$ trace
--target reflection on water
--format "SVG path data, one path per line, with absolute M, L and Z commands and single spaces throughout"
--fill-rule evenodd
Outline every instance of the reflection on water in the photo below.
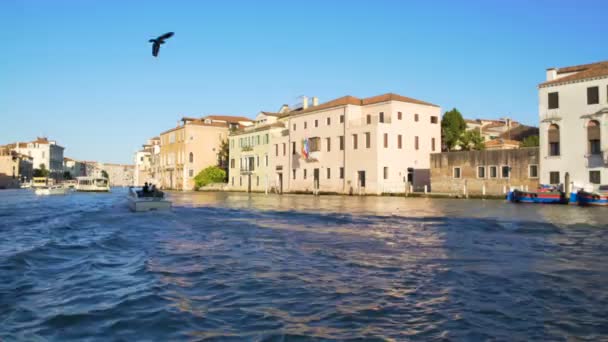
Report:
M 176 207 L 170 212 L 132 214 L 126 207 L 125 192 L 118 191 L 111 194 L 75 194 L 63 197 L 37 198 L 27 191 L 0 191 L 0 326 L 0 340 L 202 340 L 378 339 L 383 340 L 554 340 L 580 339 L 599 340 L 608 338 L 608 294 L 605 288 L 607 273 L 608 216 L 602 208 L 512 205 L 501 201 L 410 199 L 395 197 L 285 196 L 233 193 L 170 193 Z

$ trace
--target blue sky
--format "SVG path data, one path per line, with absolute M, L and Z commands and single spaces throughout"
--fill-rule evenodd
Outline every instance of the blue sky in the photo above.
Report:
M 261 110 L 276 110 L 284 103 L 296 103 L 301 95 L 318 96 L 322 102 L 345 95 L 364 97 L 393 92 L 439 104 L 443 111 L 456 107 L 468 118 L 509 116 L 528 124 L 537 123 L 537 84 L 543 81 L 546 68 L 586 63 L 608 59 L 605 19 L 608 7 L 607 1 L 252 1 L 51 1 L 1 0 L 0 9 L 0 144 L 46 135 L 65 146 L 67 156 L 80 159 L 127 163 L 146 139 L 174 126 L 181 116 L 200 116 L 212 113 L 253 117 Z M 162 47 L 158 60 L 152 57 L 148 39 L 168 31 L 175 31 L 175 36 Z

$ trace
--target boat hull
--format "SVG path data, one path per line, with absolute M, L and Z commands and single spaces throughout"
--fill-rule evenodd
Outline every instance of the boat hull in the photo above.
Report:
M 577 201 L 579 205 L 586 206 L 608 206 L 608 193 L 600 193 L 602 194 L 588 192 L 584 191 L 579 191 L 576 196 Z
M 171 210 L 171 202 L 163 199 L 149 199 L 133 198 L 129 198 L 129 206 L 130 210 L 135 212 L 158 211 Z
M 64 195 L 68 192 L 66 188 L 36 188 L 34 191 L 36 195 L 44 196 L 53 195 Z
M 515 190 L 508 194 L 508 200 L 514 203 L 522 203 L 545 204 L 567 204 L 569 200 L 564 193 L 560 192 L 527 192 Z

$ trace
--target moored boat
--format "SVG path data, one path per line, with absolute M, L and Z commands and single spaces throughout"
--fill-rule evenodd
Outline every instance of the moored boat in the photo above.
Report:
M 569 200 L 564 192 L 559 190 L 554 187 L 550 186 L 541 186 L 536 192 L 526 191 L 514 190 L 508 193 L 507 198 L 510 201 L 514 203 L 526 203 L 549 204 L 567 204 Z
M 608 185 L 602 185 L 597 192 L 595 191 L 591 191 L 579 190 L 576 194 L 576 200 L 579 205 L 600 206 L 608 206 Z
M 129 207 L 132 211 L 136 212 L 140 212 L 156 210 L 169 210 L 171 207 L 171 202 L 164 198 L 164 193 L 160 191 L 152 191 L 146 192 L 142 189 L 130 187 L 129 190 Z
M 99 177 L 77 177 L 76 191 L 83 192 L 109 192 L 110 190 L 109 182 L 107 178 Z
M 65 195 L 68 190 L 67 188 L 61 185 L 51 185 L 53 186 L 41 187 L 36 187 L 34 191 L 36 195 Z

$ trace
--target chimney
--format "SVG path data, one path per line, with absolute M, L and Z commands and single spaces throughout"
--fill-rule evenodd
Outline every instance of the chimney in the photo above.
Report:
M 318 97 L 314 96 L 313 98 L 312 96 L 312 106 L 314 107 L 318 106 Z
M 555 68 L 548 68 L 546 72 L 546 81 L 551 81 L 556 79 L 557 77 L 557 69 Z
M 306 96 L 302 96 L 302 109 L 305 110 L 308 108 L 308 97 Z

